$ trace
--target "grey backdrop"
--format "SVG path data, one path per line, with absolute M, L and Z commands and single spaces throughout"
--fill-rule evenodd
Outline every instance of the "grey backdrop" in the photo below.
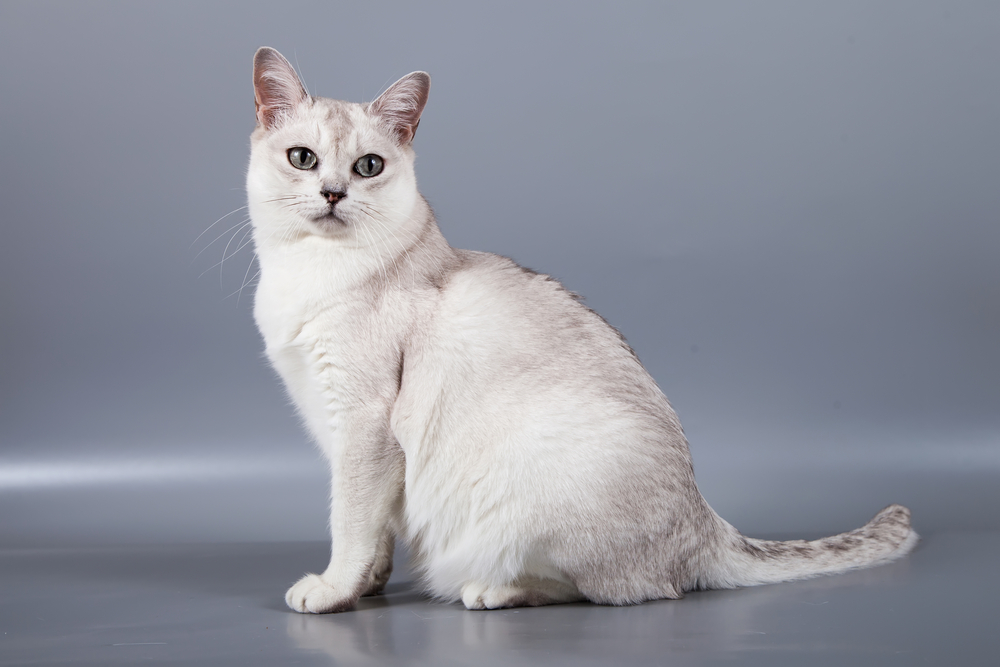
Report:
M 325 533 L 324 469 L 265 364 L 251 316 L 252 286 L 234 295 L 253 272 L 251 248 L 240 246 L 245 165 L 253 122 L 251 55 L 259 45 L 278 47 L 298 67 L 311 93 L 364 102 L 411 69 L 430 71 L 434 83 L 416 143 L 420 184 L 452 245 L 499 252 L 560 279 L 623 332 L 677 409 L 688 433 L 702 490 L 718 511 L 747 533 L 830 533 L 859 525 L 889 501 L 910 503 L 918 530 L 998 527 L 1000 455 L 1000 130 L 1000 5 L 993 2 L 356 3 L 20 2 L 0 2 L 0 407 L 0 538 L 3 544 L 154 541 L 322 539 Z

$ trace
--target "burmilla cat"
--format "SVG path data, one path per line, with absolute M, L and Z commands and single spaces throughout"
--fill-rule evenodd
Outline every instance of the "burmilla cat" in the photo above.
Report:
M 618 605 L 682 596 L 685 591 L 786 581 L 885 563 L 906 554 L 917 542 L 906 507 L 891 505 L 859 530 L 814 541 L 771 542 L 744 537 L 710 508 L 696 486 L 687 442 L 673 409 L 618 332 L 550 277 L 527 270 L 500 256 L 451 248 L 440 233 L 431 210 L 416 188 L 412 142 L 429 92 L 430 78 L 420 71 L 402 78 L 370 105 L 309 97 L 290 64 L 275 50 L 262 47 L 253 58 L 257 121 L 246 187 L 261 271 L 254 311 L 269 356 L 332 472 L 332 559 L 323 573 L 306 575 L 287 592 L 286 601 L 296 611 L 320 613 L 350 609 L 361 596 L 380 592 L 390 575 L 394 539 L 405 539 L 424 589 L 433 596 L 479 609 L 585 600 Z

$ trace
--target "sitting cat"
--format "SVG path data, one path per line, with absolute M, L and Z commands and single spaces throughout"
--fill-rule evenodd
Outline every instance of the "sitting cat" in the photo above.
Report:
M 291 65 L 276 51 L 262 47 L 253 59 L 257 123 L 246 186 L 261 271 L 254 313 L 268 353 L 306 425 L 329 461 L 332 477 L 332 557 L 324 573 L 307 575 L 289 589 L 285 600 L 295 611 L 321 613 L 350 609 L 361 596 L 379 593 L 390 575 L 395 537 L 405 540 L 424 589 L 437 598 L 480 609 L 586 600 L 615 606 L 682 596 L 685 591 L 779 582 L 885 563 L 906 554 L 916 543 L 906 507 L 891 505 L 859 530 L 815 541 L 771 542 L 744 537 L 710 508 L 696 486 L 687 442 L 673 409 L 620 334 L 555 280 L 492 254 L 454 249 L 445 241 L 415 183 L 412 143 L 431 83 L 422 71 L 405 76 L 369 105 L 308 96 Z

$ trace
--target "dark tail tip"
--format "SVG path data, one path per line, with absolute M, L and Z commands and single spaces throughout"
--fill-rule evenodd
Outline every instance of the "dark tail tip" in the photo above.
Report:
M 905 536 L 910 530 L 911 526 L 911 512 L 907 507 L 897 504 L 893 504 L 888 506 L 876 514 L 870 522 L 864 528 L 870 528 L 877 529 L 881 532 L 891 535 Z

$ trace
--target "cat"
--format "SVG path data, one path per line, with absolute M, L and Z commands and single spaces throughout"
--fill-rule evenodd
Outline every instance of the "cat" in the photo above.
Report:
M 434 598 L 480 609 L 585 601 L 619 606 L 680 597 L 687 591 L 788 581 L 885 563 L 909 553 L 918 539 L 905 506 L 889 505 L 861 529 L 814 541 L 775 542 L 744 537 L 711 509 L 696 487 L 688 445 L 675 412 L 621 335 L 557 281 L 494 254 L 454 249 L 443 238 L 430 207 L 417 190 L 412 143 L 429 93 L 430 76 L 417 71 L 400 79 L 369 105 L 309 96 L 293 68 L 278 52 L 265 46 L 253 57 L 256 120 L 247 179 L 248 203 L 261 272 L 253 310 L 269 359 L 331 467 L 331 561 L 321 574 L 307 574 L 287 591 L 286 603 L 297 612 L 326 613 L 351 609 L 360 597 L 382 592 L 391 572 L 395 538 L 406 541 L 422 588 Z

